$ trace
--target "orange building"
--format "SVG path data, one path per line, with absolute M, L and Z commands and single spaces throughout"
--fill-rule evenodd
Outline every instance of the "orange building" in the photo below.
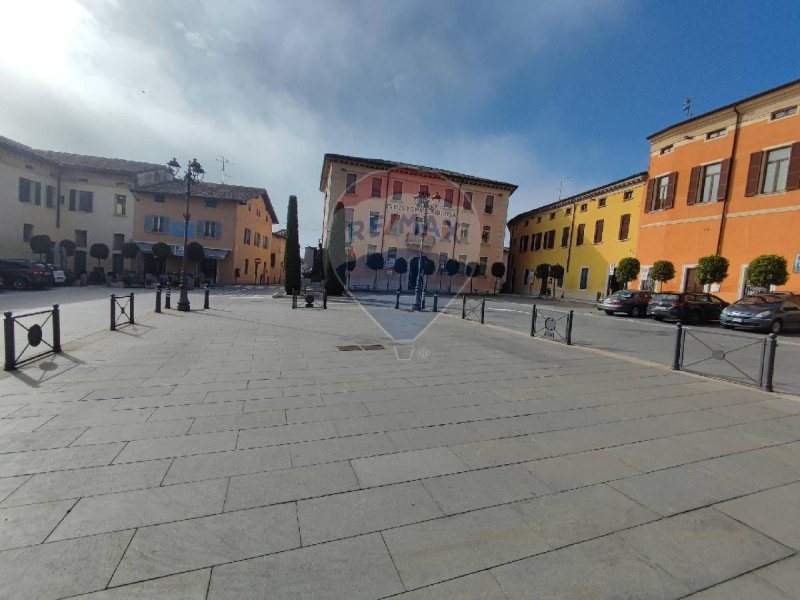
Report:
M 747 266 L 752 259 L 761 254 L 777 254 L 786 257 L 791 277 L 782 289 L 800 290 L 800 190 L 800 84 L 798 80 L 673 125 L 648 137 L 650 144 L 649 180 L 641 216 L 637 252 L 642 266 L 639 288 L 653 287 L 648 277 L 650 267 L 656 260 L 669 260 L 675 265 L 676 278 L 663 284 L 663 290 L 697 291 L 696 264 L 700 257 L 719 253 L 730 261 L 729 277 L 719 285 L 711 285 L 711 291 L 730 301 L 744 294 L 747 288 Z
M 278 220 L 265 189 L 203 182 L 192 185 L 190 204 L 189 242 L 197 242 L 204 246 L 205 257 L 198 269 L 207 278 L 216 283 L 273 283 L 280 275 L 277 256 L 272 247 L 276 241 L 273 237 L 272 227 Z M 174 255 L 167 260 L 164 271 L 175 273 L 179 271 L 183 251 L 185 198 L 185 184 L 179 179 L 135 188 L 133 239 L 142 253 L 145 272 L 154 274 L 160 269 L 152 253 L 152 246 L 161 241 L 171 246 Z M 187 265 L 187 272 L 194 272 L 194 264 Z

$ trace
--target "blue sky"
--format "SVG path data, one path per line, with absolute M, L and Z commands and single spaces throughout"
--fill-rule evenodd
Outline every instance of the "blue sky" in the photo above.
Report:
M 189 5 L 175 0 L 4 0 L 0 39 L 0 134 L 36 147 L 157 162 L 196 156 L 205 166 L 210 180 L 218 181 L 221 154 L 231 161 L 228 183 L 267 187 L 282 222 L 289 193 L 300 196 L 301 243 L 314 245 L 321 229 L 320 169 L 324 153 L 333 152 L 425 164 L 518 183 L 508 216 L 557 199 L 560 181 L 566 196 L 647 169 L 647 135 L 684 118 L 681 110 L 685 97 L 692 96 L 695 115 L 800 77 L 797 6 L 794 2 L 565 0 L 553 1 L 353 0 L 196 0 Z

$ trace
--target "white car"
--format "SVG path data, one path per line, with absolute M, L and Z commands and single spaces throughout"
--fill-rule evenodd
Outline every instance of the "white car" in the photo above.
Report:
M 53 274 L 54 278 L 54 284 L 62 284 L 66 282 L 66 278 L 65 273 L 61 268 L 55 265 L 51 264 L 45 265 L 50 269 Z

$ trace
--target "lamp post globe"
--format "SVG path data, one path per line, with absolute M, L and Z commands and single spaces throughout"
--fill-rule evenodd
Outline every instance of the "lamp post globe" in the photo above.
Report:
M 184 178 L 186 185 L 185 198 L 186 206 L 183 214 L 184 222 L 184 236 L 183 251 L 181 259 L 180 284 L 180 295 L 176 310 L 185 312 L 190 311 L 190 302 L 188 296 L 186 276 L 186 265 L 188 242 L 188 233 L 190 218 L 190 206 L 191 190 L 192 184 L 202 181 L 204 170 L 196 158 L 190 160 L 185 171 Z M 176 179 L 181 167 L 174 157 L 167 165 Z
M 414 295 L 414 302 L 412 306 L 412 311 L 421 311 L 424 282 L 423 264 L 424 258 L 424 243 L 427 233 L 427 219 L 428 213 L 433 211 L 434 203 L 442 198 L 437 192 L 432 198 L 426 188 L 421 188 L 415 199 L 417 207 L 423 211 L 423 227 L 420 239 L 419 253 L 417 261 L 417 276 Z

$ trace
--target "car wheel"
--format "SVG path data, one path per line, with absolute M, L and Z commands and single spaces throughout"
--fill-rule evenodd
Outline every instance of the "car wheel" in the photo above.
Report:
M 28 284 L 27 280 L 22 277 L 18 277 L 14 279 L 13 283 L 13 287 L 18 290 L 22 290 L 26 288 Z
M 783 329 L 783 322 L 780 320 L 776 320 L 772 322 L 772 323 L 769 330 L 771 333 L 777 334 L 776 335 L 781 333 Z
M 689 315 L 689 324 L 696 326 L 701 324 L 702 320 L 702 314 L 698 311 L 691 311 Z
M 726 329 L 733 329 L 733 326 L 728 324 L 722 324 L 723 328 Z
M 613 311 L 607 310 L 605 311 L 604 311 L 607 315 L 611 316 L 615 313 Z
M 653 319 L 656 321 L 663 321 L 664 317 L 660 316 L 653 316 Z
M 638 306 L 634 306 L 631 310 L 629 315 L 633 318 L 638 318 L 642 316 L 642 311 L 640 307 Z

